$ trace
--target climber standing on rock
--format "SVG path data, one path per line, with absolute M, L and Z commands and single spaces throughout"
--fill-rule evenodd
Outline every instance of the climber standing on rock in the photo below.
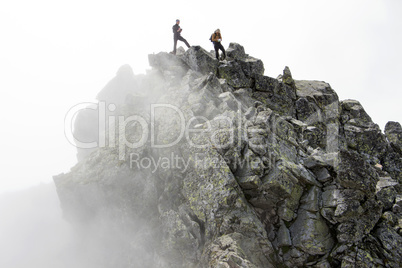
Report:
M 222 39 L 221 32 L 220 34 L 220 29 L 218 29 L 212 34 L 211 41 L 213 42 L 216 55 L 216 57 L 219 61 L 219 50 L 221 50 L 223 54 L 223 61 L 226 57 L 226 55 L 225 50 L 221 43 Z
M 175 23 L 172 28 L 173 29 L 174 37 L 174 48 L 172 54 L 176 55 L 177 40 L 178 41 L 179 40 L 185 43 L 188 48 L 190 47 L 190 46 L 186 39 L 185 39 L 181 36 L 182 28 L 178 25 L 180 24 L 180 20 L 178 18 L 176 21 L 176 25 Z

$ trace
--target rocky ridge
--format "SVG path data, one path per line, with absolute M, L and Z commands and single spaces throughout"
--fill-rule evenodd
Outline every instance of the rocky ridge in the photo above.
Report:
M 92 248 L 88 267 L 218 267 L 400 267 L 402 262 L 402 128 L 398 122 L 388 122 L 383 134 L 357 100 L 341 100 L 327 82 L 294 80 L 287 66 L 279 78 L 264 76 L 264 62 L 247 54 L 241 45 L 232 42 L 227 50 L 227 60 L 218 62 L 211 53 L 198 46 L 179 51 L 177 56 L 162 52 L 148 56 L 152 69 L 145 75 L 134 75 L 129 66 L 124 66 L 98 96 L 99 103 L 105 103 L 105 132 L 97 136 L 99 128 L 75 128 L 75 137 L 95 137 L 102 147 L 79 152 L 79 162 L 69 173 L 57 175 L 54 179 L 65 217 L 83 237 L 82 248 Z M 101 113 L 82 110 L 75 126 L 86 126 L 100 119 Z

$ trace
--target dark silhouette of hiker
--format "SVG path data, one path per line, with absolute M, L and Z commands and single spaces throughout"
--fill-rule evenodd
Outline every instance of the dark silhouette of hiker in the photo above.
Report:
M 221 50 L 223 54 L 223 61 L 226 57 L 226 55 L 225 50 L 221 43 L 222 39 L 221 32 L 220 34 L 220 29 L 217 29 L 213 34 L 211 40 L 213 42 L 216 56 L 216 57 L 219 61 L 219 50 Z
M 174 35 L 174 48 L 172 54 L 176 55 L 176 53 L 177 41 L 179 40 L 185 43 L 188 48 L 190 47 L 190 46 L 186 39 L 185 39 L 181 36 L 182 28 L 178 25 L 180 24 L 180 20 L 178 18 L 176 21 L 176 24 L 172 27 Z

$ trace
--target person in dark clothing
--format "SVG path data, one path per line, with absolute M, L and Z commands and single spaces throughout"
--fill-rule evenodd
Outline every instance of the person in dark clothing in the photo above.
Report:
M 221 32 L 220 34 L 220 29 L 217 29 L 213 34 L 211 39 L 214 45 L 214 46 L 216 57 L 219 61 L 219 50 L 221 50 L 223 54 L 223 61 L 226 57 L 226 53 L 224 48 L 221 43 L 222 39 Z
M 190 47 L 190 46 L 186 39 L 185 39 L 181 36 L 182 28 L 178 25 L 180 24 L 180 20 L 178 18 L 176 21 L 176 24 L 172 27 L 174 35 L 174 48 L 172 54 L 176 55 L 176 53 L 177 41 L 179 40 L 185 43 L 188 48 Z

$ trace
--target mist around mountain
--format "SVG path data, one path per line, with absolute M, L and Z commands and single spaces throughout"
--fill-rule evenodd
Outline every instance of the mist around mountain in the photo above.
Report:
M 0 262 L 0 267 L 11 267 L 15 268 L 32 267 L 79 267 L 76 262 L 79 255 L 75 251 L 75 241 L 76 237 L 70 225 L 63 218 L 55 187 L 53 183 L 40 185 L 19 191 L 5 193 L 0 196 L 0 213 L 1 217 L 0 226 L 0 249 L 1 253 Z
M 265 67 L 262 61 L 247 54 L 240 44 L 230 43 L 225 60 L 216 60 L 213 53 L 195 45 L 186 51 L 180 48 L 177 56 L 164 52 L 149 55 L 150 70 L 144 75 L 135 75 L 129 65 L 123 65 L 112 80 L 97 95 L 97 103 L 77 105 L 80 109 L 70 130 L 72 142 L 77 144 L 77 164 L 68 172 L 54 176 L 55 185 L 45 185 L 23 192 L 2 196 L 2 210 L 5 216 L 3 238 L 6 253 L 5 265 L 37 267 L 323 267 L 399 267 L 402 261 L 402 187 L 402 126 L 397 122 L 388 122 L 383 133 L 357 100 L 339 100 L 337 93 L 325 81 L 295 80 L 288 66 L 275 78 L 264 75 Z

